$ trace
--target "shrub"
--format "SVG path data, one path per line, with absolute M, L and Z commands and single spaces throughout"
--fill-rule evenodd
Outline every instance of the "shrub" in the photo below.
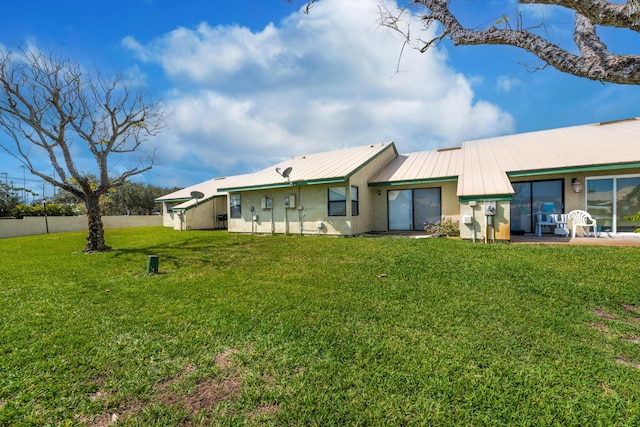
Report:
M 11 212 L 12 216 L 16 218 L 21 219 L 26 216 L 44 216 L 45 212 L 43 206 L 39 204 L 35 205 L 18 204 Z M 47 216 L 73 216 L 77 215 L 73 206 L 58 204 L 46 204 Z
M 431 235 L 434 237 L 439 237 L 460 236 L 460 225 L 459 221 L 452 218 L 443 217 L 440 221 L 434 223 L 430 222 L 425 225 L 424 229 L 426 233 Z

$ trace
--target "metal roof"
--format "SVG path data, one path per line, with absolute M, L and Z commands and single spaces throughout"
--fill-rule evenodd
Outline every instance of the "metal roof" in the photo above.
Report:
M 461 147 L 419 152 L 398 156 L 394 159 L 381 171 L 369 180 L 369 184 L 373 186 L 378 185 L 395 185 L 434 181 L 439 181 L 451 179 L 456 179 L 462 173 L 462 151 Z
M 509 181 L 509 175 L 534 175 L 540 173 L 558 173 L 568 169 L 591 168 L 607 165 L 621 165 L 632 162 L 640 162 L 640 120 L 634 118 L 612 122 L 591 124 L 468 141 L 463 144 L 464 159 L 463 170 L 458 183 L 458 196 L 470 196 L 512 194 L 513 189 Z
M 395 157 L 378 173 L 369 179 L 369 185 L 373 186 L 436 182 L 458 180 L 457 193 L 458 197 L 507 196 L 514 193 L 509 176 L 533 176 L 542 174 L 635 167 L 640 167 L 640 119 L 632 118 L 619 121 L 584 125 L 467 141 L 460 147 L 419 152 L 399 156 L 394 143 L 382 143 L 294 157 L 255 173 L 224 178 L 218 178 L 198 184 L 156 199 L 156 201 L 182 201 L 184 205 L 193 205 L 196 201 L 189 195 L 194 190 L 206 194 L 203 200 L 226 194 L 225 191 L 238 191 L 285 187 L 294 183 L 299 185 L 338 182 L 343 182 L 386 150 L 393 150 Z M 292 168 L 288 180 L 275 170 L 282 170 Z
M 342 182 L 366 165 L 380 154 L 386 150 L 393 150 L 397 156 L 397 151 L 393 142 L 389 143 L 381 143 L 332 151 L 293 157 L 278 164 L 234 180 L 229 185 L 225 184 L 219 187 L 223 190 L 230 191 L 239 191 L 256 189 L 286 187 L 294 183 L 300 185 L 336 182 Z M 292 167 L 288 180 L 279 174 L 275 169 L 284 170 Z
M 154 200 L 157 202 L 186 202 L 186 204 L 192 203 L 195 204 L 195 200 L 191 195 L 192 192 L 197 191 L 203 193 L 204 197 L 200 200 L 198 202 L 220 196 L 225 196 L 227 192 L 220 192 L 219 189 L 222 185 L 227 185 L 235 180 L 244 176 L 244 175 L 216 178 L 200 183 L 194 185 L 160 197 Z M 179 209 L 181 205 L 174 207 Z

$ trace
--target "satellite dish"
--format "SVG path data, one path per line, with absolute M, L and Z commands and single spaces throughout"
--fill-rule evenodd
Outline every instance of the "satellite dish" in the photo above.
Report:
M 204 198 L 204 193 L 203 193 L 199 191 L 192 191 L 190 194 L 191 197 L 197 200 L 197 199 L 201 199 Z
M 282 175 L 283 177 L 288 179 L 290 174 L 292 170 L 292 167 L 287 167 L 282 173 Z

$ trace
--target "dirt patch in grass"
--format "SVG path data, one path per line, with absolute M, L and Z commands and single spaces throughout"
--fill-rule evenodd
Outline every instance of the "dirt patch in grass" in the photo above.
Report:
M 615 360 L 618 363 L 626 366 L 630 366 L 637 369 L 640 369 L 640 363 L 626 360 L 624 359 L 619 358 Z
M 636 327 L 640 327 L 640 317 L 634 317 L 627 319 L 621 317 L 612 313 L 607 312 L 599 308 L 594 310 L 593 309 L 593 314 L 598 317 L 602 319 L 614 321 L 626 324 L 630 326 Z M 640 309 L 634 306 L 628 305 L 621 305 L 625 311 L 640 315 Z
M 594 315 L 600 318 L 610 320 L 618 320 L 616 316 L 610 313 L 604 311 L 600 309 L 595 309 L 593 312 Z
M 263 417 L 270 416 L 276 414 L 280 410 L 280 406 L 276 404 L 272 404 L 270 405 L 263 405 L 257 408 L 251 412 L 249 416 L 252 420 L 259 419 Z
M 238 365 L 236 357 L 240 352 L 236 349 L 228 349 L 216 355 L 215 364 L 220 370 L 222 375 L 201 380 L 192 391 L 186 394 L 181 394 L 173 387 L 182 382 L 197 369 L 194 365 L 188 364 L 177 374 L 158 383 L 155 387 L 156 393 L 154 397 L 147 402 L 131 401 L 114 412 L 108 410 L 91 420 L 78 417 L 79 420 L 93 427 L 106 427 L 140 413 L 147 407 L 156 404 L 167 406 L 178 406 L 185 409 L 188 413 L 187 418 L 181 425 L 187 426 L 191 424 L 195 416 L 201 412 L 215 408 L 220 402 L 232 402 L 242 393 L 243 379 L 246 370 Z M 279 411 L 279 405 L 265 405 L 257 408 L 247 415 L 252 419 L 273 415 Z M 107 398 L 107 392 L 99 391 L 89 396 L 92 401 Z M 266 383 L 274 381 L 267 378 Z M 199 421 L 204 420 L 199 416 Z
M 638 307 L 633 305 L 629 305 L 623 304 L 622 306 L 625 311 L 630 312 L 636 315 L 640 316 L 640 307 Z
M 619 323 L 636 328 L 640 328 L 640 317 L 635 317 L 640 315 L 640 308 L 633 305 L 629 305 L 623 304 L 622 307 L 625 311 L 632 314 L 633 318 L 624 318 L 614 314 L 605 311 L 599 308 L 592 311 L 592 313 L 599 318 L 613 322 Z M 640 344 L 640 336 L 633 333 L 615 333 L 614 323 L 611 325 L 613 329 L 601 322 L 594 322 L 589 325 L 608 338 L 616 338 L 636 344 Z M 615 361 L 620 364 L 638 369 L 640 369 L 640 363 L 620 358 L 619 358 Z

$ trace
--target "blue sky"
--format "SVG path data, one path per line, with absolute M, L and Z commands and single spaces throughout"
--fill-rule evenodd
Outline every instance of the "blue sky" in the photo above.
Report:
M 405 47 L 401 56 L 402 38 L 377 24 L 380 5 L 392 9 L 398 5 L 392 0 L 320 0 L 306 16 L 298 8 L 281 0 L 192 1 L 148 0 L 117 0 L 97 2 L 70 0 L 64 2 L 28 1 L 4 2 L 0 22 L 0 45 L 9 48 L 29 44 L 45 51 L 53 49 L 80 62 L 83 66 L 121 73 L 144 85 L 153 96 L 164 100 L 169 128 L 148 144 L 156 149 L 156 167 L 135 180 L 165 187 L 187 186 L 215 177 L 254 172 L 291 156 L 392 140 L 402 153 L 459 145 L 463 140 L 640 116 L 640 87 L 604 84 L 563 74 L 549 67 L 532 73 L 524 66 L 539 64 L 534 56 L 510 47 L 454 47 L 446 42 L 424 54 Z M 555 6 L 520 7 L 526 23 L 535 24 L 544 18 L 545 30 L 558 43 L 572 48 L 571 36 L 572 14 Z M 515 0 L 493 1 L 454 0 L 464 25 L 473 26 L 497 21 L 503 13 L 514 16 Z M 613 51 L 640 54 L 640 36 L 623 30 L 607 30 L 600 33 Z M 17 161 L 2 151 L 0 155 L 0 175 L 21 186 L 24 172 Z M 41 181 L 26 174 L 27 186 L 41 194 Z M 411 35 L 428 39 L 429 33 L 413 22 Z M 90 161 L 78 160 L 90 171 Z M 45 195 L 53 191 L 47 185 Z

